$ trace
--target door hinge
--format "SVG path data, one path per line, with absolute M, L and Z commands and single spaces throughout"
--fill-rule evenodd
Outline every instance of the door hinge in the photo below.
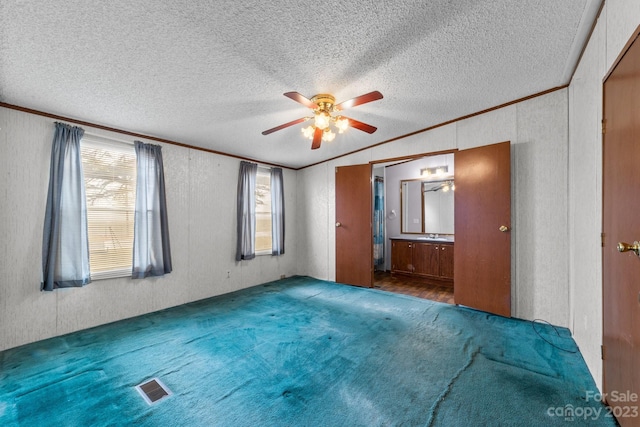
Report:
M 603 345 L 601 345 L 601 359 L 604 360 L 605 360 L 605 346 Z
M 605 233 L 601 233 L 601 247 L 605 247 Z
M 602 134 L 605 134 L 606 132 L 606 120 L 604 119 L 602 119 L 601 126 Z

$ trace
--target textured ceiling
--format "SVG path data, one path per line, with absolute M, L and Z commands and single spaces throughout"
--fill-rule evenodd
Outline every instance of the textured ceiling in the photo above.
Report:
M 235 0 L 199 1 L 186 0 L 142 1 L 56 1 L 3 0 L 0 4 L 0 101 L 63 116 L 290 167 L 305 166 L 568 83 L 602 0 L 430 0 L 349 0 L 304 1 L 298 0 L 247 1 Z M 308 115 L 309 110 L 281 94 L 295 90 L 309 98 L 318 93 L 332 93 L 338 102 L 375 90 L 382 92 L 384 99 L 345 110 L 346 115 L 379 128 L 372 135 L 353 129 L 317 150 L 310 150 L 310 141 L 301 137 L 300 124 L 263 137 L 262 131 Z

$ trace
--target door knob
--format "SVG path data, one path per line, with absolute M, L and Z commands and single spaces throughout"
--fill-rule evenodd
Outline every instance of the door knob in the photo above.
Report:
M 499 231 L 504 232 L 505 232 L 509 231 L 509 227 L 504 225 L 503 225 L 499 227 Z
M 335 226 L 337 227 L 341 227 L 342 224 L 340 222 L 336 222 Z
M 640 256 L 640 243 L 637 241 L 633 241 L 635 242 L 631 245 L 623 242 L 619 242 L 617 246 L 617 250 L 620 252 L 624 252 L 631 251 L 635 253 L 636 255 Z

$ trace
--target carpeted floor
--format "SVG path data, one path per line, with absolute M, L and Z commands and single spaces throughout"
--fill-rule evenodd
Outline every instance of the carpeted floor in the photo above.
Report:
M 503 425 L 508 426 L 575 425 L 616 425 L 601 404 L 589 396 L 598 392 L 568 331 L 415 298 L 302 277 L 294 277 L 229 294 L 0 352 L 0 425 L 54 426 L 146 425 L 155 426 L 433 426 Z M 173 394 L 149 406 L 134 387 L 151 377 L 160 379 Z

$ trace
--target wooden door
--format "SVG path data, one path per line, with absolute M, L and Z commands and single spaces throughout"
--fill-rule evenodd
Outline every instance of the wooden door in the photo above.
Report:
M 414 243 L 413 248 L 413 255 L 414 273 L 418 275 L 433 277 L 439 277 L 439 245 L 431 243 Z
M 392 272 L 411 274 L 413 271 L 413 256 L 412 243 L 407 241 L 399 241 L 393 240 L 392 243 L 391 254 Z
M 373 245 L 372 228 L 372 172 L 369 164 L 337 167 L 335 171 L 336 229 L 335 233 L 336 247 L 336 282 L 367 287 L 373 287 L 373 256 L 372 249 Z
M 509 230 L 511 226 L 510 199 L 510 142 L 505 142 L 461 151 L 455 153 L 455 230 L 454 299 L 456 304 L 462 305 L 505 316 L 511 316 L 511 242 Z
M 640 239 L 640 42 L 634 41 L 604 83 L 603 134 L 603 248 L 603 372 L 604 392 L 609 396 L 630 393 L 640 394 L 640 258 L 631 251 L 620 253 L 617 249 L 618 242 L 631 243 Z M 625 402 L 618 398 L 606 400 L 614 408 L 613 413 L 624 415 L 627 406 L 636 406 L 639 402 Z M 617 418 L 622 426 L 640 425 L 638 418 L 621 417 Z

